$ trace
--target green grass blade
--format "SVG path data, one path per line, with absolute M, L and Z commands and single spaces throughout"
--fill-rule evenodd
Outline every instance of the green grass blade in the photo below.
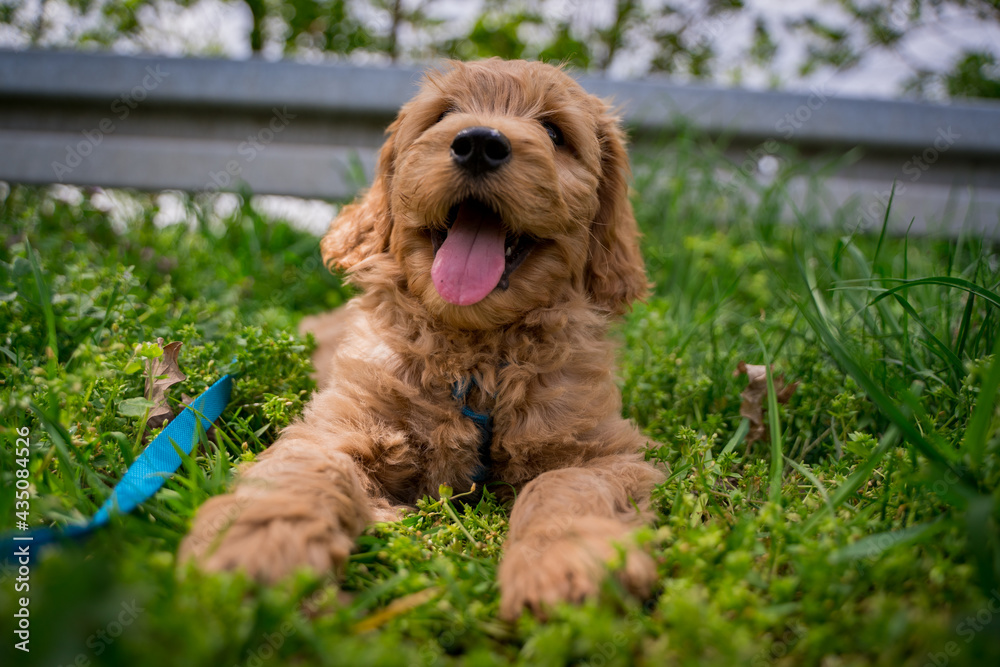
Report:
M 957 337 L 956 349 L 956 353 L 958 357 L 962 356 L 964 352 L 969 331 L 969 327 L 971 320 L 974 307 L 975 296 L 970 294 L 967 300 Z
M 113 289 L 101 323 L 95 327 L 92 333 L 92 340 L 94 344 L 98 344 L 100 334 L 108 325 L 111 320 L 114 308 L 117 304 L 120 288 L 120 284 L 116 283 Z
M 763 354 L 766 373 L 768 405 L 768 419 L 770 430 L 771 452 L 771 463 L 769 493 L 769 500 L 773 503 L 780 503 L 782 480 L 783 464 L 780 421 L 777 398 L 774 386 L 770 357 L 759 332 L 756 332 L 759 344 Z
M 805 477 L 815 487 L 830 513 L 832 514 L 835 510 L 830 497 L 825 487 L 822 483 L 805 465 L 801 464 L 784 455 L 784 461 L 795 470 Z
M 893 299 L 904 309 L 905 313 L 915 321 L 927 335 L 931 350 L 940 358 L 948 364 L 953 374 L 957 377 L 961 377 L 964 369 L 960 357 L 935 335 L 931 328 L 927 325 L 910 303 L 902 295 L 896 294 Z M 909 341 L 908 336 L 903 339 Z
M 57 457 L 60 465 L 66 471 L 58 477 L 63 480 L 63 491 L 72 492 L 79 502 L 89 505 L 93 504 L 87 496 L 79 482 L 79 477 L 84 477 L 92 488 L 103 489 L 107 487 L 95 474 L 87 461 L 81 460 L 76 448 L 71 445 L 72 437 L 59 422 L 57 417 L 47 413 L 42 406 L 31 401 L 30 408 L 37 418 L 55 448 Z
M 854 473 L 835 490 L 830 498 L 829 505 L 817 511 L 804 524 L 803 531 L 807 534 L 813 531 L 821 520 L 827 515 L 827 511 L 832 513 L 859 489 L 869 478 L 879 463 L 888 451 L 899 443 L 900 431 L 896 426 L 890 426 L 866 461 L 855 469 Z
M 50 351 L 48 363 L 49 379 L 54 378 L 58 363 L 59 351 L 54 311 L 52 305 L 52 295 L 42 275 L 40 266 L 28 239 L 25 239 L 26 250 L 39 297 L 39 301 L 45 318 L 47 334 L 47 346 Z
M 730 453 L 743 442 L 750 429 L 750 420 L 747 418 L 743 418 L 736 431 L 730 439 L 720 454 L 720 458 Z
M 960 474 L 954 469 L 953 462 L 957 457 L 948 450 L 940 450 L 931 443 L 898 407 L 899 397 L 891 398 L 882 389 L 865 369 L 863 364 L 854 357 L 829 325 L 829 312 L 818 290 L 806 271 L 800 264 L 800 269 L 808 283 L 813 304 L 816 310 L 816 314 L 804 304 L 799 304 L 802 314 L 820 338 L 836 361 L 859 385 L 887 418 L 900 429 L 905 438 L 933 463 L 952 469 L 955 474 Z
M 982 298 L 993 306 L 1000 309 L 1000 296 L 985 288 L 965 279 L 943 276 L 915 279 L 886 278 L 881 280 L 903 283 L 887 289 L 874 299 L 873 304 L 900 291 L 919 285 L 936 285 L 960 289 Z
M 983 379 L 973 413 L 963 439 L 965 449 L 975 467 L 979 469 L 982 465 L 989 428 L 997 405 L 997 393 L 1000 386 L 1000 335 L 995 342 L 993 350 L 993 360 Z
M 938 519 L 927 523 L 911 526 L 895 531 L 889 531 L 866 536 L 847 546 L 831 553 L 829 557 L 830 562 L 836 564 L 855 561 L 863 559 L 874 559 L 893 548 L 917 542 L 928 537 L 946 525 Z
M 896 183 L 894 179 L 891 189 L 889 197 L 884 214 L 880 232 L 874 255 L 871 263 L 873 272 L 877 270 L 879 256 L 885 240 L 888 227 L 888 221 L 895 193 Z
M 995 499 L 988 495 L 977 495 L 970 500 L 968 508 L 965 513 L 966 533 L 973 561 L 976 565 L 980 574 L 979 584 L 983 592 L 994 590 L 1000 577 L 1000 541 L 997 536 L 995 513 Z
M 855 300 L 851 292 L 845 292 L 844 296 L 850 300 L 855 309 L 859 314 L 873 336 L 877 336 L 888 328 L 891 335 L 888 340 L 899 337 L 903 330 L 891 310 L 881 303 L 876 303 L 876 300 L 867 301 L 863 304 Z M 847 250 L 846 255 L 853 259 L 859 271 L 864 275 L 864 279 L 869 282 L 879 280 L 873 273 L 873 269 L 869 265 L 868 260 L 859 248 L 851 245 Z M 874 305 L 877 312 L 881 317 L 881 321 L 875 318 L 870 309 Z
M 914 216 L 909 223 L 904 239 L 903 256 L 903 279 L 909 279 L 909 243 L 911 230 L 916 218 Z M 903 347 L 903 362 L 908 366 L 912 366 L 913 362 L 912 349 L 909 335 L 904 335 L 902 343 Z M 902 323 L 903 331 L 909 333 L 909 328 L 908 318 L 910 317 L 909 312 L 904 312 Z

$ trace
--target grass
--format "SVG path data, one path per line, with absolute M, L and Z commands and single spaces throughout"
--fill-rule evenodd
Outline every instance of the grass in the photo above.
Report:
M 629 599 L 609 581 L 598 601 L 558 609 L 545 625 L 526 615 L 514 626 L 497 621 L 496 569 L 509 511 L 488 494 L 477 504 L 427 499 L 402 523 L 373 526 L 362 536 L 342 583 L 302 574 L 273 587 L 260 587 L 237 575 L 206 575 L 175 565 L 175 551 L 199 504 L 224 489 L 236 463 L 254 458 L 301 409 L 312 389 L 307 343 L 293 332 L 300 316 L 340 305 L 350 293 L 322 269 L 315 238 L 262 216 L 247 202 L 221 221 L 201 201 L 188 201 L 195 224 L 157 227 L 155 198 L 131 194 L 136 213 L 126 225 L 114 219 L 95 195 L 68 202 L 43 189 L 16 187 L 0 201 L 0 435 L 0 529 L 15 527 L 16 428 L 29 428 L 30 523 L 34 526 L 79 522 L 93 513 L 149 437 L 127 402 L 144 392 L 135 347 L 161 338 L 184 342 L 179 359 L 188 378 L 170 396 L 195 395 L 224 373 L 235 355 L 242 374 L 212 442 L 204 442 L 156 497 L 84 543 L 53 549 L 30 574 L 31 654 L 16 652 L 8 631 L 0 649 L 4 664 L 149 665 L 375 664 L 774 665 L 995 665 L 1000 654 L 1000 485 L 1000 341 L 997 248 L 977 239 L 941 240 L 853 235 L 847 211 L 797 210 L 784 195 L 784 179 L 748 190 L 728 187 L 719 172 L 735 174 L 706 140 L 682 135 L 665 155 L 636 156 L 636 205 L 655 294 L 628 317 L 620 332 L 623 409 L 656 442 L 647 455 L 670 465 L 671 475 L 655 492 L 656 523 L 640 535 L 657 560 L 662 587 L 645 603 Z M 778 404 L 771 384 L 765 439 L 750 444 L 739 404 L 746 378 L 733 376 L 739 362 L 771 363 L 798 387 L 786 404 Z M 7 568 L 0 583 L 0 612 L 5 628 L 17 608 L 16 570 Z

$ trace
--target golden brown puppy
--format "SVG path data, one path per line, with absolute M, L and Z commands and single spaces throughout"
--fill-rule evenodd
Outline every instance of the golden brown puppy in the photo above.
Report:
M 234 491 L 205 503 L 182 547 L 182 557 L 195 559 L 206 569 L 241 569 L 270 582 L 303 565 L 319 571 L 343 567 L 355 539 L 370 521 L 392 520 L 423 495 L 435 496 L 442 483 L 459 490 L 502 480 L 518 490 L 499 574 L 502 615 L 508 618 L 563 600 L 577 601 L 595 592 L 619 543 L 627 557 L 617 575 L 631 592 L 647 594 L 656 574 L 650 557 L 627 542 L 630 531 L 645 521 L 651 488 L 661 475 L 640 454 L 648 441 L 622 415 L 607 328 L 648 288 L 627 193 L 628 164 L 621 129 L 606 105 L 552 65 L 494 60 L 458 64 L 431 76 L 390 127 L 371 190 L 337 217 L 320 245 L 327 265 L 345 271 L 362 293 L 334 315 L 312 320 L 323 341 L 320 390 L 297 421 L 241 475 Z

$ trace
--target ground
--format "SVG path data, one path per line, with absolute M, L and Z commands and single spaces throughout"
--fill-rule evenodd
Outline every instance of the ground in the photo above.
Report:
M 207 575 L 176 565 L 176 549 L 198 505 L 224 488 L 237 462 L 253 459 L 300 410 L 312 391 L 309 343 L 293 333 L 300 317 L 340 305 L 350 292 L 320 266 L 316 237 L 260 216 L 249 197 L 232 216 L 217 220 L 201 198 L 189 198 L 192 224 L 158 228 L 155 197 L 125 193 L 134 215 L 125 222 L 95 194 L 17 187 L 0 193 L 0 385 L 0 530 L 16 529 L 17 429 L 27 428 L 30 526 L 79 523 L 94 512 L 146 442 L 143 362 L 161 353 L 156 340 L 183 342 L 178 359 L 187 379 L 169 389 L 171 400 L 198 393 L 230 369 L 242 373 L 219 426 L 153 500 L 83 543 L 59 546 L 25 576 L 9 566 L 0 581 L 3 665 L 150 665 L 493 665 L 995 665 L 1000 655 L 1000 553 L 997 530 L 1000 466 L 998 249 L 981 239 L 943 240 L 853 235 L 851 213 L 804 210 L 793 216 L 781 184 L 727 186 L 719 171 L 738 177 L 700 138 L 683 137 L 653 157 L 636 156 L 635 201 L 654 293 L 615 332 L 624 342 L 619 367 L 626 414 L 663 447 L 647 452 L 672 470 L 655 494 L 656 524 L 640 535 L 660 568 L 660 587 L 646 602 L 628 598 L 609 581 L 598 599 L 583 606 L 557 608 L 545 624 L 527 615 L 514 625 L 497 620 L 496 568 L 509 511 L 488 494 L 479 502 L 425 500 L 404 522 L 374 526 L 363 535 L 342 582 L 302 574 L 273 587 L 261 587 L 236 574 Z M 757 430 L 740 411 L 748 376 L 737 372 L 740 363 L 773 366 L 775 389 L 758 394 L 764 420 Z M 29 598 L 30 654 L 15 648 L 20 598 Z

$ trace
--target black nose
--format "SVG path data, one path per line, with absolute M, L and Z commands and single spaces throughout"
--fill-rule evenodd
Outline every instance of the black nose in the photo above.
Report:
M 454 162 L 460 167 L 472 175 L 480 175 L 495 170 L 510 160 L 511 152 L 511 146 L 509 140 L 497 130 L 485 127 L 477 126 L 461 130 L 455 137 L 451 145 L 451 155 Z

